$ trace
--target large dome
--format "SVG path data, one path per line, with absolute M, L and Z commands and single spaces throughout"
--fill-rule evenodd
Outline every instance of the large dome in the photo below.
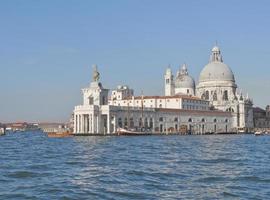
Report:
M 206 65 L 202 71 L 201 71 L 199 80 L 200 82 L 211 81 L 231 81 L 235 82 L 234 75 L 231 69 L 225 64 L 221 62 L 210 62 L 210 63 Z
M 223 63 L 222 57 L 219 48 L 215 46 L 212 50 L 212 54 L 210 57 L 210 61 L 203 69 L 200 74 L 199 81 L 199 82 L 218 81 L 230 81 L 235 82 L 234 74 L 233 73 L 229 66 Z

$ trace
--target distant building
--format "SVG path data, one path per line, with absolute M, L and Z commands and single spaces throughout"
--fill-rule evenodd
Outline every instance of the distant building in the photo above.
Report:
M 270 127 L 270 106 L 268 105 L 265 110 L 261 108 L 257 107 L 253 108 L 254 118 L 254 126 L 255 128 L 264 129 L 269 129 Z
M 46 133 L 53 132 L 63 132 L 67 130 L 67 125 L 64 123 L 39 123 L 38 126 L 42 131 Z

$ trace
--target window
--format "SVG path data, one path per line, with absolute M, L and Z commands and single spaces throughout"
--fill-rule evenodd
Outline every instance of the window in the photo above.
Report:
M 118 118 L 118 125 L 121 129 L 122 127 L 122 119 L 120 118 Z
M 189 89 L 187 89 L 187 94 L 189 94 Z
M 223 100 L 228 101 L 228 91 L 226 89 L 223 94 Z
M 209 100 L 209 91 L 206 91 L 205 95 L 205 99 L 208 100 Z
M 160 116 L 159 121 L 162 122 L 163 120 L 162 116 L 161 118 Z
M 150 118 L 149 128 L 153 129 L 151 128 L 153 128 L 153 120 L 154 119 Z
M 93 98 L 94 97 L 89 97 L 89 105 L 93 105 L 93 100 L 94 102 Z
M 192 122 L 192 118 L 189 118 L 188 122 Z
M 106 99 L 104 95 L 102 98 L 102 105 L 105 105 L 106 103 Z
M 170 83 L 170 79 L 166 79 L 166 84 L 169 84 Z
M 213 95 L 213 101 L 217 101 L 217 94 L 216 91 Z
M 124 121 L 124 126 L 127 127 L 128 125 L 128 121 L 126 117 Z

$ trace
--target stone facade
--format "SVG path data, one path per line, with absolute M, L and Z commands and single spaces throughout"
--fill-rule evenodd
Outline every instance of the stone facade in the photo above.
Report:
M 165 77 L 165 91 L 165 95 L 171 95 L 179 92 L 188 95 L 195 95 L 199 98 L 209 101 L 211 108 L 214 109 L 231 112 L 233 119 L 233 127 L 234 127 L 242 131 L 246 131 L 250 130 L 254 127 L 253 116 L 253 108 L 252 110 L 253 102 L 248 96 L 244 97 L 242 93 L 237 90 L 237 86 L 234 75 L 232 71 L 229 66 L 224 63 L 219 47 L 214 46 L 211 53 L 209 62 L 202 70 L 200 74 L 199 81 L 196 87 L 192 77 L 191 78 L 188 74 L 186 65 L 183 65 L 180 71 L 177 72 L 177 77 L 174 81 L 171 70 L 166 70 Z M 169 81 L 166 80 L 169 76 L 173 78 Z M 169 87 L 171 83 L 173 87 Z
M 75 107 L 74 112 L 74 134 L 108 134 L 115 133 L 118 128 L 129 128 L 137 130 L 146 129 L 154 133 L 176 133 L 180 132 L 181 127 L 186 127 L 186 132 L 193 134 L 218 133 L 233 132 L 234 131 L 232 124 L 232 116 L 230 112 L 210 110 L 209 101 L 198 98 L 198 97 L 180 94 L 172 96 L 130 96 L 127 94 L 133 94 L 133 90 L 126 87 L 118 87 L 118 89 L 113 91 L 110 99 L 108 96 L 108 90 L 104 88 L 101 83 L 96 80 L 93 80 L 88 88 L 82 89 L 83 95 L 83 104 Z

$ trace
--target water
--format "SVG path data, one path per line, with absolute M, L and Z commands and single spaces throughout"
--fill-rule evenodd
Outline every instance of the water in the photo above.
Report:
M 270 193 L 270 136 L 256 137 L 252 135 L 188 136 L 166 136 L 122 137 L 85 137 L 63 138 L 49 138 L 39 132 L 21 133 L 9 134 L 0 138 L 0 199 L 104 199 L 241 199 L 269 199 Z

